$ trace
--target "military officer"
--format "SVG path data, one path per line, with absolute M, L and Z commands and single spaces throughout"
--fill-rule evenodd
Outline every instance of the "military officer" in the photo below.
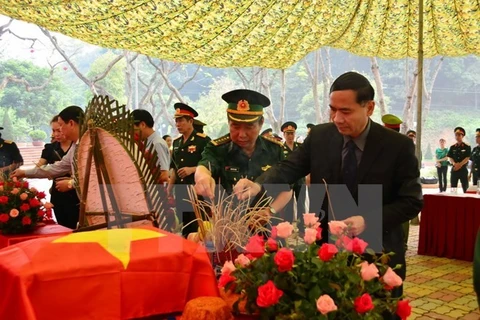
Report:
M 204 133 L 204 127 L 207 124 L 197 119 L 193 119 L 193 126 L 194 130 L 198 132 L 199 133 Z
M 471 155 L 471 147 L 463 141 L 465 134 L 464 128 L 460 127 L 456 127 L 454 130 L 456 142 L 457 143 L 451 146 L 447 155 L 453 167 L 451 171 L 451 180 L 450 178 L 452 188 L 457 188 L 458 180 L 461 182 L 463 191 L 466 192 L 468 188 L 468 173 L 467 164 Z
M 229 133 L 209 143 L 206 147 L 198 164 L 195 174 L 195 188 L 197 193 L 210 198 L 214 197 L 216 183 L 220 183 L 227 193 L 231 193 L 235 184 L 242 178 L 247 178 L 253 180 L 257 178 L 264 172 L 284 158 L 282 144 L 267 136 L 258 136 L 264 122 L 263 109 L 270 105 L 270 100 L 265 96 L 255 91 L 240 89 L 223 94 L 222 99 L 228 104 L 227 113 L 229 128 Z M 265 216 L 273 215 L 287 204 L 291 197 L 292 191 L 283 192 L 271 203 L 270 207 L 265 207 L 264 212 Z
M 297 126 L 295 122 L 289 121 L 284 123 L 281 127 L 285 141 L 283 145 L 283 151 L 286 159 L 292 152 L 298 148 L 302 144 L 295 141 L 295 137 Z M 293 190 L 295 198 L 297 202 L 297 220 L 302 221 L 301 216 L 302 218 L 303 213 L 306 213 L 305 208 L 305 176 L 299 180 L 293 185 Z M 288 205 L 285 211 L 285 220 L 290 222 L 294 220 L 293 207 L 293 201 L 291 201 L 291 205 Z M 302 191 L 303 186 L 303 193 Z
M 392 114 L 384 114 L 386 115 L 382 116 L 382 121 L 385 127 L 389 128 L 397 132 L 400 132 L 400 126 L 403 122 L 401 119 L 396 116 Z
M 475 135 L 477 145 L 474 147 L 472 151 L 470 160 L 472 161 L 471 173 L 470 174 L 473 178 L 472 183 L 478 187 L 480 187 L 480 183 L 478 181 L 480 177 L 480 128 L 477 128 L 476 131 L 476 137 Z
M 177 214 L 183 217 L 183 227 L 182 233 L 186 238 L 189 233 L 196 232 L 198 228 L 195 215 L 192 209 L 192 205 L 183 199 L 188 199 L 188 192 L 186 186 L 194 184 L 194 175 L 197 165 L 201 158 L 202 153 L 206 145 L 211 139 L 203 133 L 197 132 L 194 128 L 194 118 L 199 115 L 193 108 L 183 103 L 178 103 L 174 104 L 175 112 L 174 116 L 177 130 L 182 135 L 173 140 L 173 148 L 171 166 L 171 173 L 168 190 L 171 191 L 175 184 L 175 190 Z
M 261 136 L 266 136 L 268 137 L 273 135 L 273 129 L 271 128 L 269 128 L 267 129 L 263 131 L 262 130 Z
M 10 140 L 6 140 L 2 139 L 0 133 L 0 172 L 4 177 L 8 177 L 10 174 L 10 172 L 23 165 L 23 159 L 17 146 L 14 142 Z M 0 127 L 0 130 L 3 130 L 3 127 Z

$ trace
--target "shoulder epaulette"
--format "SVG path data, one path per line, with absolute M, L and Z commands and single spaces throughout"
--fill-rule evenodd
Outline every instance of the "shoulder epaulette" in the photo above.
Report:
M 14 142 L 11 140 L 4 140 L 4 143 L 11 144 Z
M 211 140 L 211 143 L 216 146 L 219 146 L 227 143 L 231 141 L 230 134 L 227 134 L 223 136 L 214 140 Z
M 260 136 L 264 139 L 268 141 L 276 144 L 280 146 L 281 147 L 283 147 L 284 146 L 282 142 L 276 140 L 276 139 L 268 137 L 269 136 Z
M 204 133 L 197 132 L 196 135 L 200 137 L 205 138 L 208 136 Z

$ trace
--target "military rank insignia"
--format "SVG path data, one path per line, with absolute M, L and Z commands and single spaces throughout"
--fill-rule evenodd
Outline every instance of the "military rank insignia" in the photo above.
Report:
M 188 146 L 188 152 L 193 153 L 196 151 L 196 145 L 190 145 L 192 146 Z

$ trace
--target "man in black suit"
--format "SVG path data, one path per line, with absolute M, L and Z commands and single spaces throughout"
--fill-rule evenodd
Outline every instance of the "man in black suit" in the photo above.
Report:
M 401 264 L 402 268 L 395 270 L 404 280 L 406 274 L 402 224 L 415 217 L 421 209 L 423 204 L 422 191 L 419 176 L 419 170 L 413 142 L 407 137 L 373 122 L 370 118 L 375 107 L 373 87 L 365 77 L 355 72 L 348 72 L 336 79 L 330 88 L 330 113 L 332 122 L 315 126 L 300 147 L 290 154 L 289 158 L 274 166 L 254 182 L 245 179 L 236 184 L 235 191 L 240 198 L 260 192 L 262 188 L 260 182 L 264 186 L 275 184 L 288 185 L 311 173 L 312 186 L 327 184 L 331 194 L 336 185 L 346 185 L 351 194 L 340 199 L 353 198 L 361 209 L 366 195 L 379 201 L 379 210 L 355 210 L 341 218 L 335 210 L 335 218 L 328 210 L 325 198 L 320 194 L 311 199 L 317 213 L 324 212 L 322 219 L 322 241 L 328 241 L 328 221 L 338 219 L 350 225 L 352 234 L 367 240 L 377 237 L 380 242 L 383 237 L 383 251 L 396 253 L 389 261 L 389 265 L 393 267 L 397 264 Z M 365 194 L 363 185 L 378 185 L 376 194 Z M 394 295 L 399 296 L 403 293 L 401 288 Z

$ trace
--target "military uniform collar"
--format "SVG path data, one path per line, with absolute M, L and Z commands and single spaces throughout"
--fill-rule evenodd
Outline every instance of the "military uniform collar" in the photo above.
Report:
M 185 143 L 191 140 L 192 140 L 192 136 L 194 138 L 196 134 L 197 133 L 195 129 L 193 129 L 191 133 L 186 140 L 183 140 L 183 135 L 181 136 L 182 140 L 182 143 Z

